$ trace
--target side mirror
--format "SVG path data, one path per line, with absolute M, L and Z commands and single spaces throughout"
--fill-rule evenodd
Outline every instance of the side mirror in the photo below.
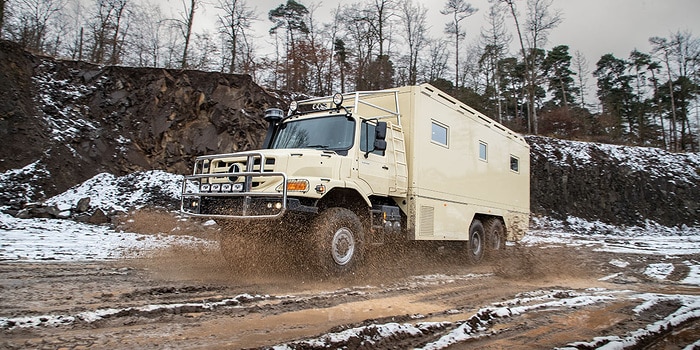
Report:
M 387 123 L 385 122 L 377 122 L 377 124 L 375 130 L 375 136 L 376 140 L 384 140 L 386 139 L 387 127 Z M 383 150 L 387 147 L 385 145 L 385 148 L 381 150 Z M 378 148 L 375 146 L 376 149 L 380 149 Z
M 387 147 L 387 142 L 384 140 L 376 138 L 374 144 L 374 150 L 385 151 Z

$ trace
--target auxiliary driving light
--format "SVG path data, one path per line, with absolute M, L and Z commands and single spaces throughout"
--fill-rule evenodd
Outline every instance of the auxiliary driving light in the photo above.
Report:
M 202 184 L 200 187 L 200 192 L 209 192 L 210 190 L 210 184 Z
M 232 187 L 232 185 L 230 184 L 222 184 L 221 187 L 221 191 L 224 192 L 230 192 Z
M 282 208 L 282 203 L 278 202 L 272 203 L 273 202 L 268 202 L 266 205 L 267 209 L 271 209 L 273 208 L 278 210 Z
M 333 97 L 333 102 L 336 106 L 336 108 L 340 108 L 341 105 L 343 101 L 343 95 L 340 93 L 335 93 Z
M 214 192 L 219 192 L 221 189 L 221 185 L 219 184 L 212 184 L 211 187 L 211 191 Z

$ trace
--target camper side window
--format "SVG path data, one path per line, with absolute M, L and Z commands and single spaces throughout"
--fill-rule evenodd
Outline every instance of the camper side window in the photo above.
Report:
M 432 124 L 432 132 L 431 139 L 432 141 L 444 146 L 448 146 L 448 127 L 444 126 L 433 121 Z
M 511 155 L 510 158 L 510 169 L 515 172 L 519 172 L 519 158 L 516 157 Z
M 479 143 L 479 158 L 482 160 L 487 161 L 488 152 L 487 149 L 487 145 L 485 142 L 481 141 Z

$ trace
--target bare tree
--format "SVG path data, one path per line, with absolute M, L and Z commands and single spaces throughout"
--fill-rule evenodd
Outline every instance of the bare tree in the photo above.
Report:
M 572 62 L 574 66 L 574 71 L 577 76 L 577 83 L 580 93 L 580 107 L 585 110 L 586 104 L 585 98 L 587 94 L 588 78 L 591 73 L 588 62 L 586 58 L 583 53 L 577 50 L 574 55 Z
M 92 46 L 90 54 L 90 61 L 97 63 L 103 63 L 107 62 L 111 64 L 119 63 L 120 50 L 123 44 L 123 39 L 126 34 L 129 25 L 124 23 L 125 10 L 127 6 L 127 0 L 98 0 L 92 18 L 89 23 L 91 30 L 92 42 Z
M 506 50 L 512 38 L 507 32 L 503 11 L 500 7 L 500 3 L 496 2 L 491 6 L 487 15 L 487 28 L 482 28 L 481 35 L 481 39 L 484 49 L 484 54 L 481 61 L 486 63 L 487 67 L 486 77 L 487 93 L 490 86 L 493 93 L 493 97 L 497 106 L 497 120 L 502 123 L 502 107 L 501 84 L 499 64 L 508 50 Z
M 538 50 L 546 43 L 549 32 L 560 24 L 562 19 L 560 10 L 550 11 L 553 0 L 528 0 L 528 18 L 527 22 L 528 36 L 528 40 L 530 55 L 526 58 L 529 62 L 528 66 L 529 94 L 532 116 L 533 130 L 534 134 L 538 134 L 538 125 L 536 95 L 536 86 L 538 85 L 539 73 L 538 75 L 539 68 L 537 62 L 535 61 Z
M 330 87 L 326 87 L 324 73 L 327 69 L 328 58 L 332 56 L 332 37 L 322 35 L 322 30 L 315 16 L 316 11 L 320 5 L 319 3 L 313 3 L 308 6 L 308 13 L 305 18 L 309 30 L 307 38 L 310 49 L 306 53 L 307 60 L 313 71 L 310 78 L 312 81 L 309 86 L 314 95 L 326 95 L 330 93 Z M 327 44 L 325 40 L 329 41 Z
M 189 0 L 189 6 L 186 0 L 182 0 L 183 10 L 181 14 L 181 18 L 179 19 L 180 27 L 184 40 L 184 45 L 180 67 L 184 69 L 188 67 L 188 52 L 190 44 L 190 38 L 191 40 L 194 18 L 196 11 L 200 7 L 201 0 Z
M 255 11 L 249 8 L 245 0 L 219 0 L 217 7 L 224 13 L 218 16 L 220 28 L 220 32 L 224 37 L 228 48 L 229 62 L 228 73 L 233 73 L 238 69 L 237 60 L 245 50 L 239 49 L 247 43 L 247 35 L 253 21 L 258 20 L 258 16 Z
M 360 4 L 346 5 L 343 10 L 342 24 L 344 25 L 345 37 L 342 41 L 342 56 L 345 63 L 349 59 L 355 59 L 352 65 L 354 76 L 354 84 L 356 88 L 366 85 L 363 80 L 372 59 L 373 54 L 377 45 L 377 36 L 372 34 L 372 27 L 370 23 L 373 14 L 360 7 Z M 336 56 L 339 48 L 338 41 L 336 39 L 335 48 Z
M 440 12 L 444 15 L 452 15 L 452 21 L 447 23 L 445 27 L 445 33 L 452 35 L 454 35 L 455 49 L 455 87 L 459 87 L 459 67 L 460 63 L 459 58 L 459 44 L 466 34 L 460 24 L 464 19 L 474 14 L 478 10 L 463 0 L 448 0 L 444 7 Z
M 164 34 L 167 29 L 167 20 L 164 16 L 158 4 L 144 3 L 135 6 L 132 17 L 132 25 L 140 30 L 129 32 L 128 40 L 132 49 L 130 55 L 126 58 L 131 65 L 138 66 L 146 66 L 157 67 L 162 66 L 162 52 L 164 44 Z
M 519 39 L 526 70 L 526 78 L 527 82 L 526 86 L 528 98 L 528 131 L 537 134 L 538 132 L 538 127 L 536 103 L 536 91 L 539 67 L 536 61 L 540 47 L 546 43 L 548 34 L 552 30 L 560 23 L 562 19 L 560 11 L 550 11 L 553 0 L 527 0 L 527 6 L 528 10 L 526 24 L 526 29 L 528 48 L 526 49 L 522 30 L 515 5 L 515 0 L 498 0 L 507 4 L 514 20 Z
M 376 21 L 370 21 L 370 26 L 371 24 L 377 36 L 378 48 L 379 48 L 378 57 L 382 57 L 386 54 L 384 50 L 384 42 L 387 38 L 385 29 L 393 15 L 394 4 L 394 0 L 374 0 L 373 7 L 372 9 L 376 15 Z
M 195 42 L 198 44 L 192 48 L 188 60 L 188 68 L 208 71 L 216 69 L 216 59 L 220 52 L 218 47 L 213 38 L 213 35 L 207 31 L 200 33 L 194 33 Z
M 435 38 L 431 39 L 428 39 L 428 56 L 424 70 L 425 72 L 425 79 L 430 82 L 433 82 L 440 78 L 444 77 L 447 71 L 447 63 L 449 56 L 448 44 L 446 40 L 439 38 Z
M 40 52 L 45 52 L 47 43 L 47 38 L 51 27 L 52 21 L 63 8 L 66 4 L 66 0 L 19 0 L 16 5 L 14 12 L 15 21 L 11 25 L 11 31 L 10 36 L 26 48 Z M 7 5 L 3 4 L 2 9 Z
M 672 71 L 670 65 L 671 53 L 670 53 L 672 45 L 666 38 L 656 37 L 649 38 L 649 40 L 653 47 L 653 53 L 662 55 L 660 56 L 666 67 L 671 108 L 671 114 L 672 118 L 670 138 L 671 146 L 671 151 L 678 151 L 678 142 L 676 124 L 676 118 L 677 120 L 676 112 Z
M 336 60 L 339 64 L 338 71 L 340 78 L 340 88 L 341 92 L 344 92 L 345 76 L 345 59 L 347 58 L 344 52 L 340 53 L 337 47 L 339 45 L 345 45 L 339 37 L 341 17 L 341 6 L 339 3 L 332 13 L 333 19 L 331 23 L 325 25 L 325 30 L 323 31 L 327 34 L 329 41 L 329 50 L 332 54 L 328 56 L 328 69 L 326 73 L 326 84 L 331 93 L 335 88 L 334 79 L 336 70 L 334 68 Z M 342 44 L 337 44 L 339 39 Z M 345 57 L 340 57 L 341 55 Z
M 408 84 L 415 85 L 417 81 L 418 69 L 418 58 L 421 50 L 425 47 L 426 43 L 425 33 L 427 29 L 427 8 L 423 5 L 412 0 L 404 0 L 401 4 L 401 17 L 404 27 L 403 36 L 408 48 Z

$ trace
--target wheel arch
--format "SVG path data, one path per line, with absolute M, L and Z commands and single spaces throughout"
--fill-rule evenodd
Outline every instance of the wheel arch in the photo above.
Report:
M 348 209 L 354 212 L 359 216 L 362 217 L 368 214 L 371 203 L 369 199 L 361 194 L 356 190 L 351 188 L 341 188 L 337 187 L 332 189 L 317 201 L 317 206 L 320 212 L 333 207 L 340 207 Z

